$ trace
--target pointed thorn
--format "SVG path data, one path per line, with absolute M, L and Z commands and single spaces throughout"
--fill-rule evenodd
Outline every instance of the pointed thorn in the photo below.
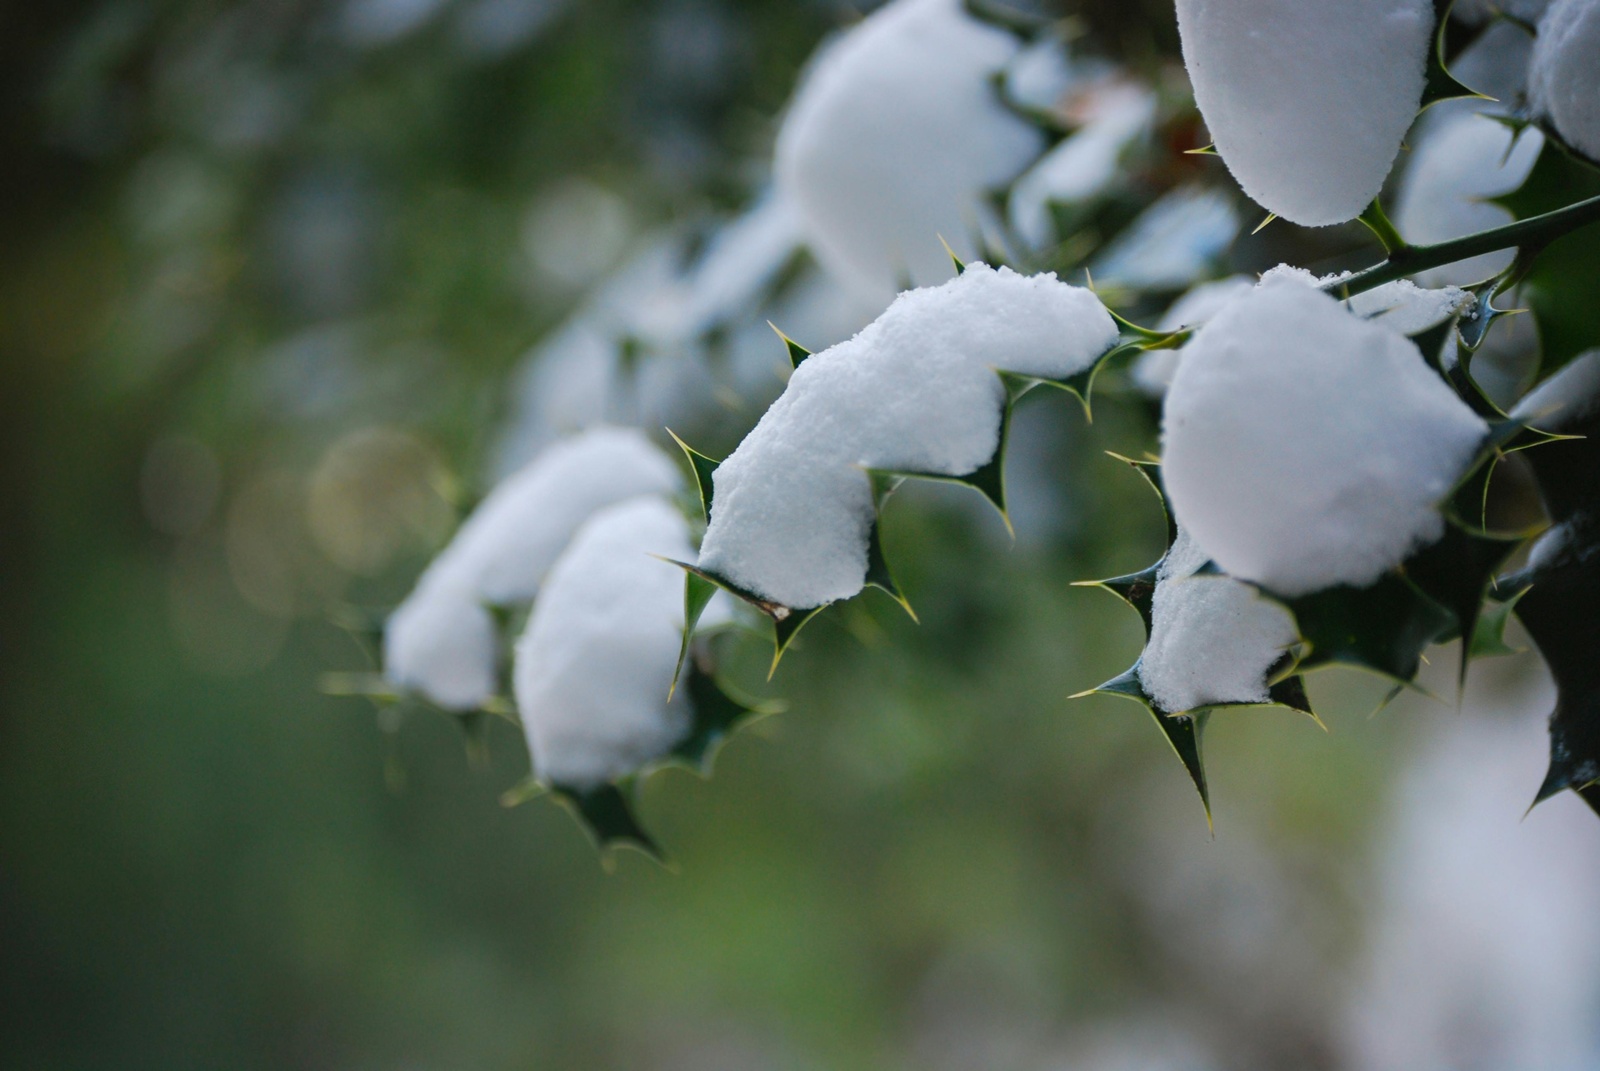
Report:
M 1277 213 L 1270 213 L 1250 232 L 1252 236 L 1259 233 L 1278 218 Z

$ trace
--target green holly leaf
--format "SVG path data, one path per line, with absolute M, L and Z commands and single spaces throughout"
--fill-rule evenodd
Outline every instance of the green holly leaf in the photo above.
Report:
M 1461 83 L 1449 70 L 1448 57 L 1460 53 L 1460 39 L 1464 29 L 1459 24 L 1451 20 L 1446 13 L 1440 17 L 1426 68 L 1424 89 L 1419 110 L 1424 110 L 1441 101 L 1464 98 L 1493 100 Z
M 556 800 L 569 809 L 602 851 L 618 847 L 633 847 L 658 862 L 665 862 L 665 857 L 660 847 L 639 822 L 634 812 L 634 785 L 632 779 L 582 790 L 552 785 L 549 792 Z
M 668 427 L 667 432 L 688 460 L 693 474 L 704 520 L 709 521 L 714 488 L 714 475 L 721 462 L 699 452 L 688 445 Z
M 1213 824 L 1208 784 L 1204 768 L 1201 746 L 1203 731 L 1210 717 L 1210 711 L 1205 709 L 1176 715 L 1163 714 L 1145 691 L 1138 673 L 1138 662 L 1129 670 L 1097 687 L 1070 697 L 1079 698 L 1090 695 L 1109 695 L 1131 700 L 1140 704 L 1154 719 L 1168 743 L 1184 767 L 1199 794 L 1209 827 Z
M 780 712 L 781 704 L 763 702 L 738 694 L 696 663 L 691 665 L 684 688 L 693 707 L 693 719 L 689 735 L 673 749 L 672 756 L 705 776 L 709 776 L 716 751 L 735 730 L 750 719 Z
M 769 320 L 768 325 L 775 332 L 785 345 L 792 369 L 798 369 L 805 359 L 812 355 L 812 351 L 796 342 Z

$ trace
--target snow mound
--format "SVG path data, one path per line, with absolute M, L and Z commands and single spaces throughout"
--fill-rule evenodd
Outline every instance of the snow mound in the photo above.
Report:
M 905 292 L 874 322 L 853 338 L 809 358 L 796 370 L 783 394 L 715 473 L 713 509 L 698 564 L 752 594 L 789 607 L 810 608 L 859 593 L 867 569 L 867 541 L 875 511 L 867 468 L 956 476 L 972 473 L 994 458 L 1005 397 L 996 369 L 1049 378 L 1065 378 L 1087 369 L 1116 342 L 1118 328 L 1091 292 L 1059 282 L 1054 275 L 1027 276 L 973 262 L 962 275 L 940 286 Z
M 1225 305 L 1254 289 L 1257 281 L 1245 276 L 1233 276 L 1228 278 L 1199 284 L 1180 297 L 1156 323 L 1156 330 L 1168 332 L 1197 327 L 1210 319 Z M 1161 349 L 1144 352 L 1134 365 L 1131 373 L 1135 384 L 1148 396 L 1158 398 L 1167 391 L 1181 359 L 1181 349 Z
M 1518 402 L 1510 414 L 1515 419 L 1524 421 L 1546 431 L 1561 433 L 1574 429 L 1593 413 L 1600 400 L 1600 350 L 1590 350 L 1574 359 Z
M 1425 128 L 1403 173 L 1394 209 L 1394 221 L 1404 238 L 1415 244 L 1436 244 L 1512 222 L 1510 210 L 1487 200 L 1518 189 L 1530 173 L 1543 146 L 1543 135 L 1531 128 L 1519 136 L 1489 117 L 1469 112 L 1452 112 Z M 1418 273 L 1417 279 L 1425 285 L 1471 284 L 1496 275 L 1510 265 L 1516 252 L 1508 248 Z
M 960 0 L 893 0 L 822 51 L 796 93 L 777 138 L 774 166 L 778 190 L 796 207 L 810 247 L 826 267 L 869 292 L 889 298 L 907 276 L 920 285 L 944 280 L 953 271 L 938 237 L 969 258 L 977 254 L 969 241 L 982 223 L 985 192 L 1008 183 L 1043 149 L 1041 132 L 1002 105 L 994 79 L 1016 56 L 1020 46 L 1010 34 L 970 17 Z
M 1245 192 L 1268 210 L 1297 224 L 1319 226 L 1352 220 L 1378 193 L 1420 105 L 1434 16 L 1432 0 L 1176 0 L 1184 57 L 1198 104 L 1220 155 Z
M 684 560 L 691 552 L 687 524 L 671 505 L 653 496 L 613 505 L 589 518 L 554 565 L 515 652 L 514 691 L 538 780 L 582 791 L 634 771 L 665 754 L 688 734 L 692 716 L 689 697 L 681 692 L 669 703 L 668 695 L 678 655 L 683 619 L 683 584 L 681 571 L 651 555 Z
M 1360 319 L 1328 295 L 1280 276 L 1224 307 L 1189 343 L 1167 396 L 1163 415 L 1164 478 L 1177 519 L 1226 572 L 1289 597 L 1340 584 L 1364 586 L 1442 533 L 1444 521 L 1435 506 L 1458 479 L 1486 434 L 1486 427 L 1429 368 L 1413 343 L 1389 329 Z
M 495 693 L 497 640 L 493 618 L 483 604 L 455 589 L 418 589 L 393 612 L 386 623 L 384 635 L 384 677 L 398 689 L 421 694 L 444 710 L 465 711 L 478 708 Z
M 1160 568 L 1153 598 L 1151 634 L 1139 664 L 1139 677 L 1147 694 L 1164 713 L 1179 713 L 1205 706 L 1268 701 L 1267 673 L 1299 635 L 1293 618 L 1283 606 L 1261 596 L 1252 586 L 1226 576 L 1193 576 L 1210 557 L 1182 530 Z
M 682 485 L 678 467 L 639 431 L 601 427 L 558 443 L 494 488 L 425 571 L 413 591 L 391 616 L 385 631 L 385 674 L 392 684 L 421 692 L 446 709 L 472 709 L 493 694 L 496 648 L 492 620 L 483 607 L 527 602 L 537 594 L 542 577 L 582 523 L 599 508 L 646 493 L 672 493 Z
M 1600 51 L 1600 0 L 1554 0 L 1540 22 L 1529 77 L 1530 104 L 1535 112 L 1548 118 L 1565 142 L 1592 159 L 1600 159 L 1600 65 L 1595 60 Z

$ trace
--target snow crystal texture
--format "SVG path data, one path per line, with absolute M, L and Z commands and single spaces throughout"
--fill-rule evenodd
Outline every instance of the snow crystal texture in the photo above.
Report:
M 1420 103 L 1435 13 L 1430 0 L 1176 0 L 1184 58 L 1200 109 L 1223 161 L 1249 196 L 1281 217 L 1310 227 L 1354 219 L 1379 192 Z
M 1600 32 L 1600 0 L 1554 0 L 1539 24 L 1530 73 L 1530 103 L 1536 112 L 1547 117 L 1566 142 L 1590 158 L 1600 160 Z
M 1084 370 L 1116 343 L 1117 325 L 1089 291 L 1061 283 L 1052 275 L 1026 276 L 976 263 L 942 286 L 906 292 L 855 338 L 810 357 L 795 371 L 784 393 L 715 474 L 713 508 L 698 564 L 754 595 L 786 606 L 805 609 L 852 596 L 862 589 L 874 508 L 867 468 L 956 476 L 970 474 L 994 458 L 1005 397 L 997 370 L 1061 379 Z
M 1193 576 L 1210 557 L 1182 530 L 1160 568 L 1153 598 L 1151 634 L 1139 664 L 1139 677 L 1148 696 L 1166 713 L 1179 713 L 1206 706 L 1268 701 L 1267 673 L 1299 635 L 1293 618 L 1283 606 L 1261 596 L 1252 586 L 1226 576 Z
M 1036 128 L 1003 107 L 992 78 L 1016 56 L 1019 46 L 1010 34 L 971 18 L 960 0 L 893 0 L 828 47 L 817 58 L 791 104 L 777 139 L 774 164 L 777 186 L 797 209 L 809 245 L 828 269 L 887 300 L 907 277 L 921 285 L 946 279 L 953 270 L 938 238 L 970 258 L 977 253 L 969 240 L 979 229 L 985 191 L 1012 180 L 1044 147 Z
M 420 590 L 404 601 L 387 620 L 384 637 L 384 665 L 386 679 L 397 688 L 420 694 L 444 710 L 463 711 L 476 709 L 495 693 L 497 643 L 493 618 L 483 604 L 453 589 Z
M 1163 420 L 1164 479 L 1177 519 L 1226 572 L 1291 597 L 1339 584 L 1365 586 L 1442 532 L 1443 520 L 1436 507 L 1473 457 L 1488 429 L 1426 364 L 1416 346 L 1398 333 L 1355 316 L 1332 297 L 1280 276 L 1223 308 L 1189 343 L 1166 398 Z
M 651 555 L 685 560 L 691 552 L 687 524 L 671 505 L 653 496 L 611 506 L 589 518 L 553 567 L 515 652 L 514 691 L 538 780 L 582 791 L 631 772 L 666 753 L 687 735 L 693 717 L 689 699 L 682 691 L 667 702 L 683 626 L 683 581 L 680 569 Z

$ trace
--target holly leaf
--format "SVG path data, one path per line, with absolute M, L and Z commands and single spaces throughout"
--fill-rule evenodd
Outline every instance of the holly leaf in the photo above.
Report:
M 722 744 L 737 728 L 752 718 L 778 713 L 782 708 L 780 704 L 764 703 L 738 694 L 696 663 L 691 665 L 685 685 L 685 690 L 692 705 L 693 715 L 690 732 L 672 751 L 671 756 L 705 776 L 709 776 L 715 755 Z

